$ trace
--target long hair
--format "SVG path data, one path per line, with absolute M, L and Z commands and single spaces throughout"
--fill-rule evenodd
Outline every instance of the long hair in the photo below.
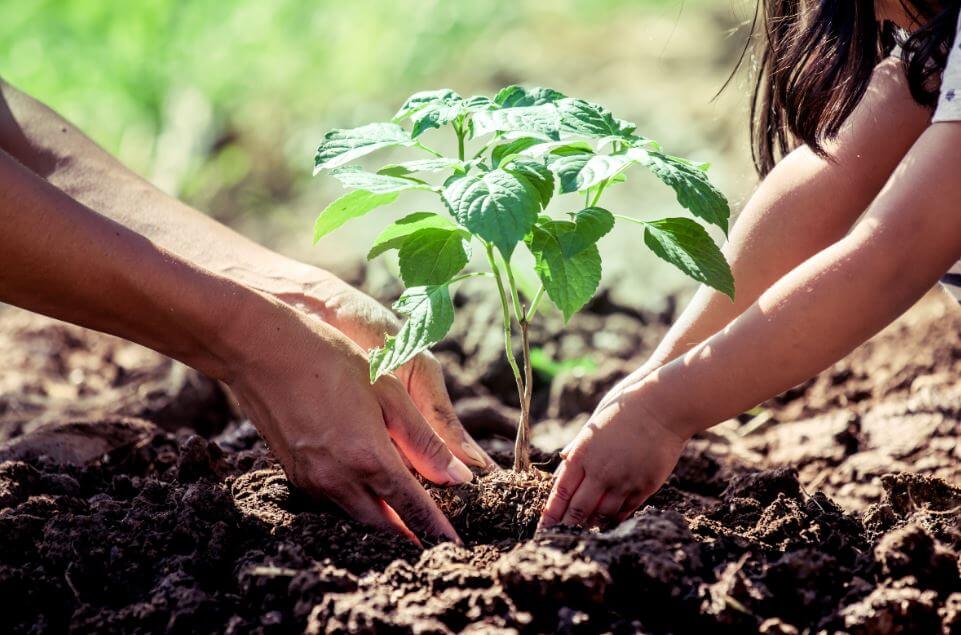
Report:
M 751 106 L 752 157 L 759 174 L 765 176 L 780 158 L 796 146 L 805 144 L 823 156 L 825 142 L 834 138 L 864 95 L 875 66 L 899 44 L 902 51 L 902 59 L 912 95 L 919 104 L 933 107 L 937 100 L 941 74 L 954 39 L 961 0 L 900 0 L 905 9 L 921 27 L 909 35 L 904 35 L 891 23 L 880 24 L 876 17 L 874 0 L 759 0 L 752 26 L 756 60 L 756 81 Z M 741 61 L 751 45 L 750 40 Z

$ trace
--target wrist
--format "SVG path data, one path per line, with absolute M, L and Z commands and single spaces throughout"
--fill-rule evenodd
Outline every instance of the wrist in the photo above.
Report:
M 670 387 L 663 379 L 659 369 L 646 374 L 634 387 L 627 391 L 627 406 L 636 411 L 638 417 L 685 442 L 701 430 L 683 407 L 685 395 L 672 394 Z
M 230 384 L 248 363 L 253 355 L 253 346 L 262 339 L 264 326 L 278 318 L 279 302 L 255 289 L 229 278 L 213 275 L 210 280 L 210 289 L 201 309 L 191 312 L 195 317 L 188 327 L 197 340 L 188 353 L 175 356 L 210 377 Z
M 250 288 L 288 303 L 296 304 L 298 298 L 311 297 L 314 312 L 325 307 L 317 307 L 318 303 L 326 306 L 334 301 L 349 286 L 335 275 L 327 271 L 274 254 L 272 258 L 253 263 L 231 263 L 215 268 L 218 273 Z

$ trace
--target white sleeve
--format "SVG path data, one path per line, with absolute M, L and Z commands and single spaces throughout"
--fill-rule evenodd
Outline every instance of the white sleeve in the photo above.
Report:
M 959 16 L 959 34 L 956 38 L 949 55 L 942 78 L 940 97 L 937 109 L 932 120 L 933 122 L 946 121 L 961 121 L 961 16 Z

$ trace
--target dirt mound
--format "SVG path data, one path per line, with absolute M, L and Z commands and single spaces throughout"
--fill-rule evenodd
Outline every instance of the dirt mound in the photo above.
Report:
M 43 343 L 49 355 L 80 355 L 90 377 L 112 377 L 83 400 L 51 400 L 33 387 L 70 382 L 70 362 L 18 361 L 0 393 L 0 435 L 12 439 L 0 447 L 0 592 L 7 608 L 0 616 L 1 632 L 263 632 L 582 633 L 605 632 L 924 633 L 961 632 L 961 489 L 958 476 L 958 395 L 950 378 L 961 362 L 961 319 L 929 304 L 817 379 L 740 422 L 732 422 L 690 444 L 670 480 L 633 518 L 606 532 L 561 528 L 535 534 L 536 519 L 550 487 L 545 476 L 496 472 L 459 487 L 430 490 L 466 542 L 462 548 L 446 542 L 421 551 L 402 538 L 370 530 L 294 490 L 249 424 L 233 420 L 223 395 L 201 402 L 171 389 L 166 412 L 194 412 L 154 423 L 130 416 L 139 384 L 116 370 L 117 341 L 20 314 L 0 313 L 0 349 L 14 351 L 18 342 Z M 636 335 L 620 359 L 595 373 L 555 377 L 541 412 L 554 408 L 553 427 L 566 433 L 601 389 L 639 356 L 648 335 Z M 489 435 L 502 432 L 510 418 L 510 388 L 499 394 L 497 368 L 460 365 L 451 384 L 463 412 L 471 413 Z M 607 311 L 642 333 L 663 328 L 661 319 L 601 305 L 588 319 Z M 589 319 L 569 337 L 545 340 L 555 350 L 582 350 L 596 324 Z M 504 465 L 510 461 L 510 442 L 492 435 L 480 442 Z M 140 368 L 144 377 L 165 376 L 170 363 L 157 356 Z M 38 423 L 24 410 L 22 394 L 34 394 Z M 541 451 L 534 460 L 549 472 L 558 457 Z M 468 352 L 450 345 L 445 354 L 454 359 Z

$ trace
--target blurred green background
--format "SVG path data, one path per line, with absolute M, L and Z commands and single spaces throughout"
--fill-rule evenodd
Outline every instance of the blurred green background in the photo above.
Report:
M 752 0 L 359 0 L 348 1 L 222 0 L 32 0 L 5 4 L 0 22 L 0 75 L 60 111 L 100 143 L 159 186 L 262 241 L 310 262 L 341 269 L 366 253 L 364 242 L 411 205 L 409 199 L 357 222 L 314 247 L 309 244 L 312 219 L 340 190 L 332 180 L 310 178 L 313 151 L 325 130 L 388 119 L 408 93 L 448 86 L 463 94 L 490 93 L 509 83 L 544 85 L 605 104 L 619 116 L 639 123 L 639 133 L 660 140 L 669 152 L 712 163 L 711 176 L 737 208 L 755 182 L 747 141 L 748 79 L 741 75 L 719 99 L 711 100 L 737 61 L 754 8 Z M 637 247 L 641 238 L 627 227 L 602 244 L 607 280 L 645 304 L 656 304 L 663 293 L 689 284 Z M 605 201 L 614 211 L 641 216 L 673 214 L 679 210 L 671 193 L 651 180 L 632 179 Z

